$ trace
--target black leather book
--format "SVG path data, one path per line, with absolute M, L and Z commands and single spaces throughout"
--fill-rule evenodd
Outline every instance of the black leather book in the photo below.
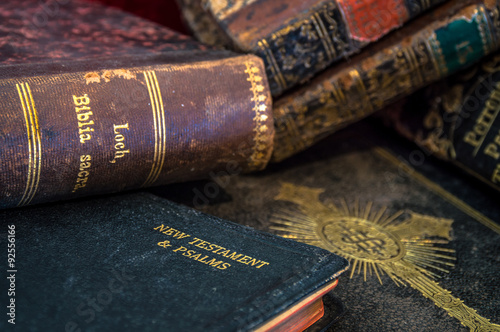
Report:
M 343 276 L 334 294 L 347 310 L 333 326 L 334 331 L 500 331 L 500 261 L 500 205 L 498 193 L 467 175 L 434 158 L 416 145 L 407 145 L 400 139 L 366 123 L 353 126 L 327 139 L 310 150 L 280 164 L 274 165 L 262 173 L 229 178 L 215 178 L 209 182 L 200 182 L 177 187 L 175 196 L 170 194 L 171 187 L 162 188 L 165 195 L 196 206 L 206 212 L 292 239 L 324 248 L 348 259 L 351 263 L 350 271 Z M 181 197 L 177 192 L 182 189 L 185 194 Z
M 298 314 L 305 321 L 320 317 L 323 310 L 318 301 L 336 285 L 338 276 L 348 267 L 347 261 L 327 251 L 219 219 L 145 193 L 139 193 L 76 201 L 62 204 L 0 211 L 1 229 L 0 241 L 5 253 L 2 259 L 2 305 L 4 312 L 0 325 L 2 331 L 12 328 L 27 331 L 239 331 L 255 330 L 260 331 L 289 330 L 301 322 L 294 321 Z

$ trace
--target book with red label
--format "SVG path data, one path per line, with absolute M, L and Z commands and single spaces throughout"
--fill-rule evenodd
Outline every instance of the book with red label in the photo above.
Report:
M 310 78 L 333 63 L 357 52 L 369 44 L 376 41 L 425 11 L 445 1 L 443 0 L 304 0 L 235 0 L 231 1 L 209 0 L 178 0 L 187 22 L 197 37 L 205 43 L 230 47 L 236 50 L 257 54 L 264 59 L 272 93 L 276 96 Z
M 274 160 L 282 160 L 310 146 L 339 129 L 359 120 L 397 101 L 426 86 L 472 65 L 498 49 L 500 40 L 499 1 L 481 0 L 452 0 L 410 23 L 379 42 L 368 47 L 356 56 L 349 60 L 327 69 L 308 83 L 275 100 L 274 113 L 276 133 L 275 148 L 273 155 Z

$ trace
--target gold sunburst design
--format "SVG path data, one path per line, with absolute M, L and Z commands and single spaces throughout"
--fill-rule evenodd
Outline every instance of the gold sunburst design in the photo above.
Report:
M 462 323 L 473 331 L 500 331 L 500 326 L 493 324 L 487 319 L 478 315 L 476 311 L 466 306 L 463 302 L 442 287 L 434 280 L 454 266 L 454 250 L 445 247 L 451 240 L 452 220 L 424 215 L 404 210 L 389 215 L 384 207 L 375 209 L 372 202 L 361 207 L 358 200 L 350 208 L 344 198 L 339 205 L 322 203 L 319 197 L 325 190 L 298 186 L 284 182 L 276 199 L 296 203 L 298 210 L 283 210 L 274 214 L 272 218 L 273 225 L 271 229 L 275 230 L 281 236 L 324 248 L 348 259 L 351 264 L 350 277 L 362 273 L 366 282 L 367 276 L 375 275 L 382 284 L 383 275 L 387 275 L 399 286 L 408 285 L 417 290 Z

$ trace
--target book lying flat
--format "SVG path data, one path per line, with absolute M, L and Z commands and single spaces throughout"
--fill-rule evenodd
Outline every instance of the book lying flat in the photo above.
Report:
M 124 12 L 79 0 L 48 5 L 35 0 L 0 3 L 0 156 L 0 208 L 13 207 L 206 177 L 212 172 L 224 171 L 232 173 L 247 172 L 264 168 L 271 156 L 274 131 L 270 93 L 262 61 L 256 56 L 239 55 L 226 51 L 216 51 L 168 29 Z
M 435 160 L 424 151 L 394 135 L 387 137 L 387 129 L 380 127 L 380 133 L 364 122 L 345 129 L 307 151 L 280 164 L 273 165 L 262 173 L 230 178 L 217 178 L 212 181 L 177 185 L 176 199 L 194 205 L 206 212 L 329 250 L 349 260 L 352 266 L 333 294 L 346 306 L 345 314 L 332 326 L 334 331 L 500 331 L 500 267 L 498 263 L 500 238 L 500 208 L 498 192 L 458 172 L 446 163 Z M 213 188 L 218 183 L 218 196 Z
M 0 329 L 4 331 L 10 327 L 33 331 L 61 330 L 70 331 L 248 331 L 301 331 L 323 315 L 322 297 L 336 286 L 338 276 L 348 268 L 347 260 L 325 250 L 282 238 L 223 220 L 145 193 L 139 193 L 17 209 L 3 210 L 0 214 L 3 226 L 0 232 L 2 248 L 9 248 L 8 266 L 2 265 L 9 278 L 2 278 L 3 298 L 9 306 L 6 317 L 0 321 Z

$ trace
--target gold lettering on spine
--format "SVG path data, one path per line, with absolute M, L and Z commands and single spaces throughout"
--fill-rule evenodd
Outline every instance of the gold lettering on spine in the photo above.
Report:
M 29 84 L 27 83 L 16 84 L 16 86 L 23 110 L 27 132 L 29 157 L 28 166 L 28 174 L 27 181 L 24 193 L 18 205 L 19 206 L 23 206 L 29 204 L 37 192 L 40 178 L 41 164 L 41 135 L 39 127 L 37 113 L 34 101 Z
M 286 80 L 281 72 L 280 68 L 277 63 L 275 58 L 271 50 L 267 41 L 267 40 L 264 39 L 258 42 L 259 46 L 265 54 L 268 63 L 273 74 L 273 78 L 279 86 L 280 90 L 284 90 L 287 86 Z M 277 36 L 273 34 L 272 38 L 277 38 Z
M 500 113 L 500 82 L 495 87 L 495 88 L 491 94 L 489 99 L 486 101 L 485 106 L 478 117 L 472 130 L 467 132 L 464 137 L 464 142 L 474 147 L 473 156 L 475 157 L 483 145 L 485 140 L 498 116 Z
M 255 133 L 254 140 L 255 144 L 252 155 L 250 158 L 250 167 L 254 170 L 258 170 L 263 168 L 267 165 L 269 146 L 268 141 L 270 128 L 266 124 L 268 119 L 267 110 L 267 104 L 266 104 L 268 97 L 265 92 L 266 91 L 263 78 L 260 74 L 260 69 L 254 66 L 253 62 L 245 62 L 246 69 L 245 71 L 248 75 L 247 81 L 251 82 L 251 90 L 253 94 L 252 100 L 254 104 L 253 110 L 255 115 L 254 120 L 255 127 L 254 131 Z
M 163 167 L 165 159 L 166 147 L 166 127 L 164 109 L 163 101 L 160 89 L 156 75 L 154 71 L 144 72 L 144 75 L 150 97 L 152 110 L 153 112 L 155 139 L 155 143 L 153 164 L 150 172 L 143 186 L 152 186 L 157 180 Z

